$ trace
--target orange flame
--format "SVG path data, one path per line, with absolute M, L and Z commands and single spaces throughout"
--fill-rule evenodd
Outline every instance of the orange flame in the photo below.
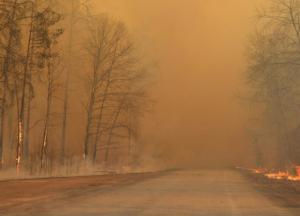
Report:
M 263 168 L 256 168 L 258 169 L 253 169 L 253 172 L 259 174 L 263 174 L 267 172 L 267 170 Z
M 296 172 L 295 173 L 297 174 L 293 175 L 287 171 L 283 171 L 273 172 L 269 171 L 266 169 L 260 168 L 251 170 L 253 171 L 253 172 L 258 174 L 262 174 L 268 178 L 270 179 L 281 180 L 298 181 L 300 181 L 300 166 L 295 166 L 295 168 L 294 168 Z

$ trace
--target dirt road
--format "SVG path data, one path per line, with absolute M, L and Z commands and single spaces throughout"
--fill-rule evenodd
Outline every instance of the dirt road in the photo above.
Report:
M 124 185 L 120 187 L 113 187 L 104 189 L 103 187 L 95 187 L 86 191 L 83 188 L 79 193 L 62 198 L 43 203 L 38 205 L 33 203 L 25 208 L 22 213 L 3 213 L 3 215 L 38 216 L 203 216 L 292 216 L 291 209 L 277 206 L 266 197 L 254 189 L 249 181 L 238 172 L 229 170 L 203 170 L 201 171 L 178 171 L 170 172 L 157 176 L 153 176 L 133 184 Z

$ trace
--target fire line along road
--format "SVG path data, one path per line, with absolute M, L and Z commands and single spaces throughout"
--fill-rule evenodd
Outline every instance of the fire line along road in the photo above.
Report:
M 180 170 L 142 177 L 138 175 L 132 175 L 129 177 L 122 177 L 121 181 L 127 181 L 128 184 L 117 183 L 119 181 L 110 179 L 106 186 L 97 186 L 97 182 L 101 180 L 101 177 L 95 177 L 90 179 L 88 184 L 94 187 L 85 187 L 81 184 L 72 189 L 68 192 L 69 196 L 61 196 L 55 199 L 51 198 L 47 199 L 47 193 L 50 193 L 56 190 L 45 190 L 42 195 L 46 198 L 43 202 L 34 201 L 34 196 L 41 196 L 41 194 L 36 194 L 31 198 L 33 201 L 25 203 L 20 201 L 20 206 L 17 202 L 12 205 L 7 204 L 6 206 L 0 205 L 0 215 L 8 216 L 13 215 L 27 216 L 31 215 L 42 216 L 155 216 L 225 216 L 287 216 L 300 215 L 294 212 L 297 208 L 278 206 L 267 197 L 254 188 L 249 180 L 236 170 Z M 10 182 L 0 182 L 0 188 L 4 187 Z M 17 181 L 15 187 L 22 187 L 22 181 Z M 83 176 L 82 178 L 79 182 L 85 181 Z M 63 183 L 56 182 L 56 186 Z

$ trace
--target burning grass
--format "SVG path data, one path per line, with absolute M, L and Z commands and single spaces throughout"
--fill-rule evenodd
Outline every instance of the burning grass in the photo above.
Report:
M 291 171 L 281 171 L 271 170 L 263 168 L 253 169 L 239 168 L 242 174 L 248 179 L 249 179 L 253 187 L 259 191 L 275 203 L 280 206 L 287 208 L 291 211 L 292 215 L 300 215 L 300 187 L 299 172 L 299 168 L 294 167 Z
M 300 166 L 295 166 L 289 171 L 283 171 L 277 170 L 279 171 L 264 169 L 266 168 L 251 169 L 252 172 L 258 174 L 262 174 L 266 177 L 270 179 L 281 180 L 295 181 L 299 181 L 300 183 Z

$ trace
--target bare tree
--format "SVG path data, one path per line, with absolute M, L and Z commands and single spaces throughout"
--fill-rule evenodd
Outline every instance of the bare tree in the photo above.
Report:
M 86 159 L 96 161 L 97 157 L 97 152 L 100 146 L 105 148 L 104 162 L 108 161 L 109 149 L 114 136 L 114 131 L 121 128 L 129 128 L 124 124 L 122 125 L 118 122 L 123 119 L 126 114 L 125 109 L 128 104 L 129 98 L 133 98 L 133 95 L 138 93 L 133 91 L 133 87 L 142 80 L 144 74 L 142 70 L 139 70 L 140 64 L 135 56 L 135 49 L 124 24 L 113 20 L 105 16 L 89 18 L 87 48 L 93 68 L 93 72 L 89 82 L 89 103 L 87 107 L 87 121 L 86 134 L 84 146 L 84 154 Z
M 7 105 L 8 97 L 8 91 L 10 91 L 9 82 L 9 77 L 11 76 L 11 72 L 16 59 L 15 60 L 16 50 L 20 42 L 19 27 L 17 20 L 18 7 L 17 0 L 11 1 L 4 1 L 4 0 L 0 2 L 1 9 L 0 12 L 1 13 L 0 18 L 1 50 L 1 89 L 0 122 L 1 120 L 0 127 L 0 159 L 1 167 L 3 162 L 3 150 L 4 130 L 5 112 Z
M 87 73 L 87 67 L 89 71 L 87 109 L 87 123 L 85 131 L 84 143 L 79 145 L 83 149 L 84 159 L 95 162 L 114 162 L 118 160 L 116 155 L 123 157 L 131 155 L 137 132 L 139 118 L 146 103 L 145 71 L 141 60 L 137 58 L 137 54 L 134 44 L 124 23 L 104 15 L 94 16 L 91 9 L 88 5 L 89 0 L 84 1 L 74 0 L 67 2 L 59 0 L 0 0 L 0 146 L 0 160 L 2 166 L 4 157 L 7 167 L 15 166 L 18 173 L 21 169 L 33 173 L 50 168 L 54 164 L 65 165 L 69 167 L 80 162 L 74 163 L 74 158 L 78 157 L 79 146 L 74 145 L 66 151 L 68 131 L 74 128 L 69 123 L 69 116 L 77 102 L 69 99 L 77 93 L 70 91 L 72 85 L 77 87 L 81 84 L 81 80 L 75 83 L 74 63 L 75 59 L 81 62 L 76 72 Z M 85 44 L 86 52 L 76 49 L 77 42 Z M 53 126 L 58 123 L 61 130 L 61 136 L 53 136 L 57 131 Z M 63 31 L 61 26 L 66 27 L 69 34 L 58 40 Z M 75 35 L 76 27 L 82 27 L 83 31 Z M 58 88 L 63 98 L 56 94 Z M 67 17 L 66 21 L 62 21 L 63 14 Z M 72 155 L 66 161 L 65 155 Z M 5 147 L 10 145 L 10 151 Z M 65 13 L 67 7 L 69 12 Z
M 51 28 L 58 22 L 61 20 L 62 16 L 49 8 L 46 9 L 38 14 L 38 15 L 39 37 L 43 44 L 41 52 L 39 57 L 42 64 L 46 64 L 46 71 L 47 93 L 47 101 L 43 132 L 43 138 L 41 152 L 41 168 L 43 168 L 43 164 L 48 144 L 48 140 L 50 123 L 50 119 L 52 112 L 53 93 L 57 87 L 56 79 L 55 74 L 55 69 L 57 69 L 57 65 L 55 66 L 56 61 L 55 60 L 59 55 L 54 51 L 54 47 L 57 42 L 57 38 L 63 33 L 62 29 L 55 29 Z
M 66 138 L 68 121 L 69 103 L 70 80 L 71 70 L 73 69 L 72 64 L 73 60 L 72 55 L 74 40 L 74 26 L 76 22 L 76 13 L 78 13 L 78 5 L 77 7 L 78 1 L 76 0 L 71 0 L 71 6 L 69 18 L 69 35 L 67 51 L 68 59 L 64 89 L 64 94 L 63 115 L 62 131 L 61 150 L 61 160 L 63 161 L 65 154 Z
M 252 42 L 249 48 L 249 63 L 247 79 L 248 83 L 253 90 L 253 96 L 251 101 L 259 102 L 265 110 L 263 113 L 264 119 L 268 121 L 270 127 L 277 139 L 278 144 L 276 148 L 279 156 L 278 159 L 279 166 L 290 166 L 295 159 L 295 146 L 292 142 L 291 133 L 299 124 L 299 118 L 294 118 L 299 115 L 299 90 L 298 86 L 300 82 L 299 65 L 300 67 L 300 39 L 299 35 L 300 25 L 300 0 L 271 0 L 270 7 L 259 12 L 258 17 L 258 29 L 252 38 Z

